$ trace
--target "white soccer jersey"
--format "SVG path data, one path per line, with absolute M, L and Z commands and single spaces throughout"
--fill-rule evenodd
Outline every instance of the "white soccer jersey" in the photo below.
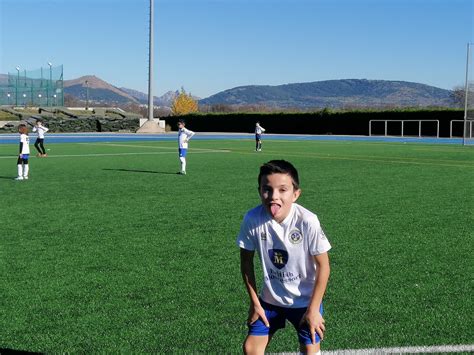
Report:
M 39 127 L 34 126 L 32 130 L 33 132 L 37 132 L 38 136 L 38 138 L 43 139 L 44 139 L 44 135 L 49 129 L 43 126 L 37 126 Z
M 263 301 L 274 305 L 292 308 L 303 308 L 309 305 L 317 275 L 314 256 L 324 253 L 332 248 L 323 231 L 316 215 L 298 204 L 294 203 L 289 214 L 282 223 L 275 222 L 262 205 L 248 211 L 244 218 L 237 240 L 238 247 L 248 250 L 256 251 L 262 263 L 264 281 L 260 296 Z
M 188 144 L 187 141 L 189 141 L 195 134 L 196 133 L 192 131 L 185 128 L 180 128 L 178 132 L 178 140 L 179 148 L 183 149 L 187 149 L 188 148 Z
M 25 134 L 21 134 L 20 137 L 20 143 L 23 143 L 22 148 L 20 154 L 30 154 L 29 141 L 29 136 Z
M 258 124 L 256 125 L 255 134 L 261 134 L 266 131 L 265 130 L 265 129 Z

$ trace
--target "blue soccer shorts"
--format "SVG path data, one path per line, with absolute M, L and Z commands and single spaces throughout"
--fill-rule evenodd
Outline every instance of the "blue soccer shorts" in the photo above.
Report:
M 17 161 L 17 164 L 28 164 L 29 156 L 29 154 L 20 154 Z
M 265 311 L 265 314 L 270 324 L 270 327 L 266 327 L 261 318 L 257 319 L 254 323 L 248 325 L 249 330 L 248 334 L 256 336 L 267 336 L 276 332 L 277 330 L 285 328 L 285 323 L 287 319 L 295 328 L 297 330 L 299 342 L 306 345 L 312 344 L 311 333 L 306 323 L 300 326 L 301 320 L 307 309 L 308 308 L 288 308 L 272 305 L 260 300 L 260 302 Z M 315 335 L 315 340 L 318 344 L 321 339 L 317 333 Z M 320 314 L 323 315 L 323 306 L 321 303 L 320 310 Z
M 186 157 L 187 153 L 187 149 L 183 148 L 179 148 L 178 151 L 180 159 L 182 157 Z
M 256 141 L 260 141 L 261 139 L 261 135 L 260 134 L 256 134 L 255 137 Z

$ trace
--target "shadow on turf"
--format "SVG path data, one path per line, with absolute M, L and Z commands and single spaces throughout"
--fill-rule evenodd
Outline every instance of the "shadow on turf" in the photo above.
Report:
M 15 176 L 0 176 L 0 179 L 3 179 L 14 180 Z
M 142 173 L 147 173 L 158 174 L 177 175 L 177 173 L 168 172 L 156 171 L 141 170 L 127 169 L 108 169 L 106 168 L 102 170 L 115 171 L 129 172 Z

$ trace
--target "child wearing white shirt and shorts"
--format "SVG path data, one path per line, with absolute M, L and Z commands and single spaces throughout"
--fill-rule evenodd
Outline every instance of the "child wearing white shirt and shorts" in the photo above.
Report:
M 18 131 L 20 134 L 19 155 L 17 161 L 18 176 L 14 180 L 27 180 L 29 172 L 29 157 L 30 153 L 29 142 L 28 129 L 25 124 L 20 124 L 18 127 Z
M 240 248 L 241 271 L 250 301 L 248 317 L 248 334 L 243 345 L 244 354 L 264 354 L 266 347 L 277 330 L 284 328 L 287 319 L 297 331 L 301 352 L 316 354 L 320 352 L 320 342 L 323 338 L 325 329 L 322 302 L 329 277 L 330 269 L 328 252 L 332 248 L 315 214 L 295 202 L 301 194 L 297 169 L 290 163 L 283 160 L 273 160 L 261 166 L 258 178 L 258 188 L 261 204 L 246 213 L 236 242 Z M 263 277 L 262 290 L 258 293 L 256 285 L 253 259 L 257 253 L 262 265 Z
M 178 122 L 178 150 L 179 158 L 181 165 L 181 170 L 178 174 L 186 175 L 186 158 L 189 140 L 196 134 L 192 131 L 185 128 L 185 121 L 181 119 Z

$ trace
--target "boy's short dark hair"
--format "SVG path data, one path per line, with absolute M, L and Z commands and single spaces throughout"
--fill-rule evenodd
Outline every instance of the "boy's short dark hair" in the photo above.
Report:
M 296 190 L 299 189 L 299 180 L 298 173 L 296 169 L 290 162 L 283 160 L 272 160 L 260 166 L 260 172 L 258 178 L 258 185 L 260 189 L 261 179 L 262 177 L 277 173 L 286 174 L 290 175 L 293 181 L 293 186 Z
M 18 125 L 18 131 L 23 134 L 28 134 L 28 129 L 27 125 L 22 123 Z
M 178 125 L 180 123 L 184 125 L 185 125 L 185 120 L 183 119 L 179 119 L 178 121 Z

